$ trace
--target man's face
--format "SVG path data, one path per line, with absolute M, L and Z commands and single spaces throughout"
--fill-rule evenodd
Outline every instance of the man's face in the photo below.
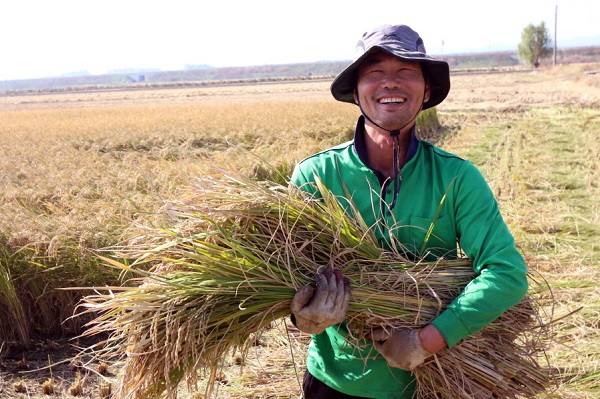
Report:
M 379 52 L 371 55 L 362 62 L 358 70 L 357 86 L 354 99 L 358 98 L 365 114 L 380 126 L 387 130 L 397 130 L 412 125 L 413 119 L 423 103 L 429 99 L 429 86 L 425 81 L 419 62 L 409 62 L 384 52 Z

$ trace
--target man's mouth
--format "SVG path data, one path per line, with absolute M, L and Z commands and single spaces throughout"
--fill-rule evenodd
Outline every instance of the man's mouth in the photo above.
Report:
M 396 97 L 390 97 L 386 98 L 382 98 L 377 101 L 381 104 L 400 104 L 405 102 L 406 101 L 404 98 Z

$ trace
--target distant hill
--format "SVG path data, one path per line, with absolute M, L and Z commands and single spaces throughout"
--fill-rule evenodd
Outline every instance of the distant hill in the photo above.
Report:
M 340 61 L 256 66 L 215 68 L 206 65 L 188 66 L 184 70 L 170 71 L 147 71 L 134 70 L 102 75 L 87 75 L 82 73 L 77 76 L 66 76 L 50 78 L 5 81 L 0 83 L 0 95 L 23 91 L 38 91 L 75 89 L 135 85 L 163 85 L 193 82 L 204 84 L 215 84 L 238 83 L 245 80 L 262 81 L 296 79 L 332 79 L 348 65 L 350 60 Z M 449 63 L 451 70 L 458 71 L 468 69 L 478 69 L 507 67 L 520 65 L 520 61 L 515 51 L 505 51 L 501 52 L 474 53 L 437 56 Z M 600 45 L 591 47 L 563 48 L 557 52 L 557 62 L 562 64 L 580 62 L 600 62 Z
M 600 35 L 589 37 L 577 37 L 569 39 L 564 40 L 558 39 L 558 46 L 561 48 L 571 48 L 576 47 L 574 48 L 587 47 L 592 47 L 600 45 Z

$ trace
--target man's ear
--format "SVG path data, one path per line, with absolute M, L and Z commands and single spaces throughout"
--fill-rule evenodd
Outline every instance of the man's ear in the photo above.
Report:
M 424 95 L 423 103 L 428 102 L 430 98 L 431 92 L 429 80 L 428 78 L 425 82 Z
M 356 87 L 353 92 L 353 96 L 355 104 L 358 104 L 359 103 L 358 98 L 358 93 Z

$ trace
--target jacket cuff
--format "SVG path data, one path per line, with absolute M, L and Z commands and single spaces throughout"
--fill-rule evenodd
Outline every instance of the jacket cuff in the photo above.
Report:
M 455 346 L 458 342 L 470 334 L 469 331 L 452 309 L 447 309 L 430 323 L 435 326 L 440 332 L 446 341 L 448 348 Z

